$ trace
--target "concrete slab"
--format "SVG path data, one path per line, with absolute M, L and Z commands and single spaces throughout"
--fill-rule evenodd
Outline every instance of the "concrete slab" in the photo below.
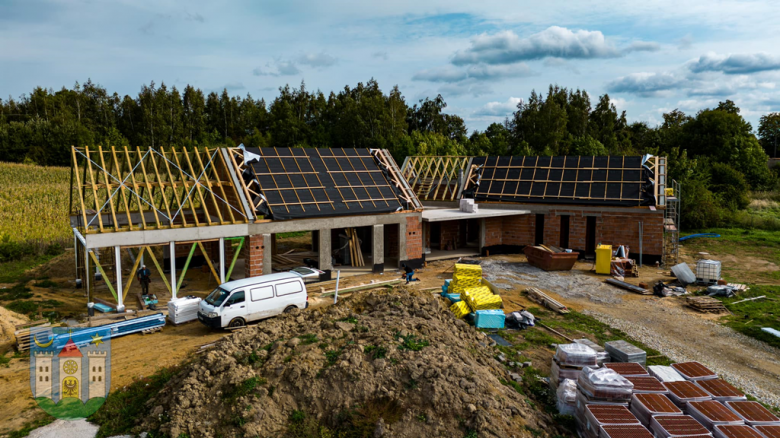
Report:
M 458 209 L 438 208 L 425 209 L 422 213 L 422 218 L 424 222 L 436 222 L 457 220 L 466 219 L 479 219 L 493 217 L 510 216 L 530 214 L 530 210 L 510 210 L 492 209 L 484 208 L 480 205 L 477 213 L 469 213 L 463 212 Z

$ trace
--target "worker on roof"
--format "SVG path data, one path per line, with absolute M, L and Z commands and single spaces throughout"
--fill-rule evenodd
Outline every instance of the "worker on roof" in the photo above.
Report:
M 142 288 L 142 295 L 148 295 L 149 291 L 149 285 L 151 281 L 151 270 L 147 269 L 146 265 L 142 265 L 141 269 L 138 269 L 137 276 Z

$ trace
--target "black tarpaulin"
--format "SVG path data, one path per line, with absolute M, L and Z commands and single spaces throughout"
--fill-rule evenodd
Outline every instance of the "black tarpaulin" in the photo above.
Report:
M 479 185 L 464 193 L 479 201 L 566 204 L 629 206 L 655 205 L 653 190 L 653 173 L 643 165 L 643 156 L 555 156 L 533 156 L 505 157 L 489 156 L 472 158 L 472 164 L 478 166 L 480 174 Z
M 397 211 L 402 207 L 396 192 L 368 149 L 265 148 L 247 148 L 247 151 L 260 156 L 249 164 L 259 185 L 271 217 L 276 220 L 286 219 L 385 213 Z

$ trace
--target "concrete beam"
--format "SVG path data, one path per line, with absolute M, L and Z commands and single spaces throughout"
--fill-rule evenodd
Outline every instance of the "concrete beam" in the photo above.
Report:
M 85 238 L 88 248 L 92 249 L 113 246 L 133 246 L 165 244 L 171 242 L 186 242 L 208 240 L 218 240 L 219 238 L 249 235 L 248 224 L 232 224 L 230 225 L 222 225 L 156 230 L 143 230 L 120 232 L 114 232 L 98 234 L 87 234 Z
M 407 224 L 405 220 L 399 224 L 399 261 L 403 261 L 408 260 L 406 248 L 407 228 Z M 423 238 L 423 246 L 424 244 L 424 236 Z
M 363 215 L 309 219 L 302 219 L 254 223 L 249 225 L 249 234 L 279 233 L 316 230 L 340 228 L 349 228 L 371 226 L 381 224 L 388 224 L 405 223 L 407 217 L 413 216 L 420 217 L 420 212 L 411 212 L 409 213 L 400 213 L 373 215 Z
M 331 229 L 320 229 L 318 233 L 319 237 L 318 243 L 319 255 L 319 269 L 324 270 L 333 270 L 332 259 L 332 254 Z
M 263 275 L 267 275 L 272 273 L 272 258 L 273 254 L 272 247 L 272 234 L 263 234 Z
M 373 225 L 372 253 L 374 266 L 374 272 L 384 272 L 384 225 L 380 224 L 379 225 Z

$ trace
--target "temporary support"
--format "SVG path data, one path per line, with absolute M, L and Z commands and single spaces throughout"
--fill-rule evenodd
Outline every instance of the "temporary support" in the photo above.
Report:
M 114 298 L 118 302 L 117 294 L 108 277 L 102 267 L 93 250 L 89 250 L 88 253 L 92 259 L 95 264 L 96 268 L 100 273 L 103 277 L 104 281 Z M 86 276 L 89 278 L 89 275 Z
M 172 299 L 177 299 L 177 294 L 176 271 L 176 264 L 175 242 L 171 241 L 169 245 L 170 253 L 170 264 L 171 286 L 171 293 Z
M 176 287 L 177 292 L 180 289 L 186 274 L 188 268 L 194 253 L 197 246 L 194 242 L 186 260 Z M 173 253 L 171 258 L 175 258 L 175 253 Z
M 382 273 L 384 270 L 384 225 L 380 224 L 373 226 L 372 247 L 373 273 Z
M 219 242 L 219 264 L 220 268 L 219 277 L 219 284 L 225 283 L 225 239 L 220 237 Z
M 236 240 L 239 242 L 236 249 L 234 251 L 233 259 L 226 275 L 226 279 L 230 279 L 230 277 L 235 266 L 235 264 L 239 256 L 241 250 L 243 246 L 245 238 L 243 237 L 235 237 L 231 238 L 225 238 L 225 240 L 232 241 Z
M 115 275 L 117 284 L 116 286 L 116 290 L 122 292 L 122 280 L 121 257 L 121 246 L 114 246 L 115 254 Z M 125 308 L 124 303 L 123 295 L 119 293 L 114 296 L 117 300 L 117 312 L 123 312 Z M 108 283 L 108 280 L 105 281 Z

